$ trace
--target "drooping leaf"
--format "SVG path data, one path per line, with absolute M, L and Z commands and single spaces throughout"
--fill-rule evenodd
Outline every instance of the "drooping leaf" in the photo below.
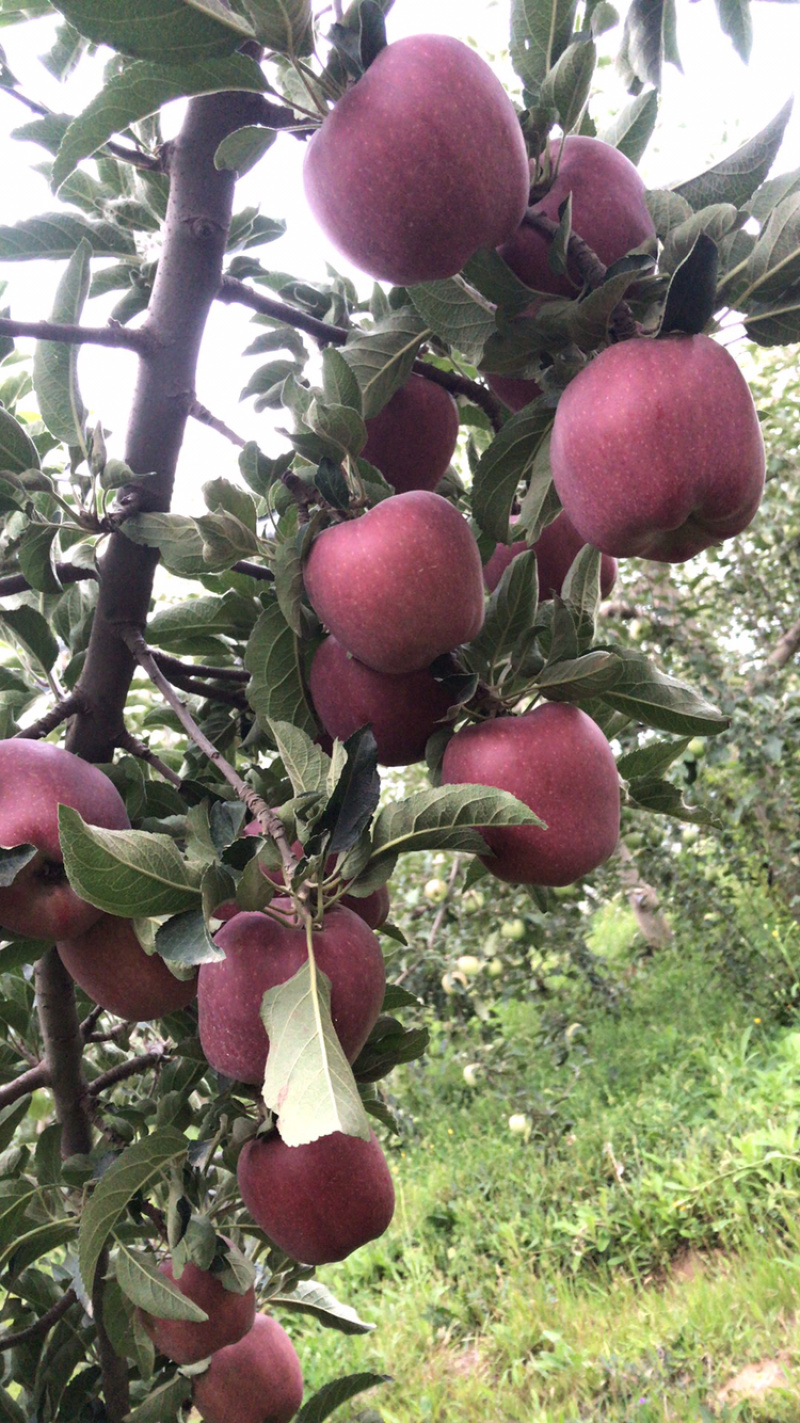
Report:
M 535 622 L 538 599 L 538 575 L 536 554 L 530 549 L 515 556 L 504 572 L 488 603 L 483 626 L 476 639 L 464 649 L 464 656 L 471 667 L 485 669 L 491 678 L 491 671 L 522 635 L 531 629 Z
M 565 133 L 569 133 L 578 121 L 589 96 L 596 62 L 595 45 L 584 36 L 580 36 L 567 47 L 547 74 L 541 88 L 540 101 L 544 106 L 552 105 L 558 115 L 559 124 Z
M 34 845 L 18 845 L 16 846 L 0 848 L 0 887 L 4 888 L 10 886 L 24 867 L 39 853 Z
M 335 1032 L 330 1015 L 330 981 L 317 969 L 312 954 L 291 980 L 265 992 L 261 1013 L 270 1041 L 263 1091 L 265 1105 L 279 1116 L 281 1137 L 288 1146 L 300 1146 L 335 1131 L 368 1139 L 369 1127 L 353 1075 Z
M 731 203 L 738 207 L 743 206 L 765 179 L 781 145 L 786 127 L 792 112 L 793 102 L 791 98 L 763 130 L 734 153 L 694 179 L 675 185 L 674 192 L 681 196 L 696 210 L 712 203 Z
M 124 534 L 134 542 L 159 549 L 165 567 L 177 576 L 194 577 L 217 571 L 228 566 L 227 559 L 220 559 L 218 568 L 214 562 L 206 560 L 204 553 L 206 543 L 194 519 L 180 514 L 152 514 L 136 515 L 125 521 L 122 527 Z
M 546 76 L 568 45 L 573 33 L 577 0 L 512 0 L 510 43 L 511 59 L 516 72 L 522 80 L 526 90 L 537 96 Z
M 118 1242 L 115 1254 L 115 1266 L 116 1278 L 123 1293 L 134 1305 L 159 1318 L 188 1321 L 195 1323 L 207 1322 L 208 1314 L 159 1271 L 153 1259 L 142 1251 L 133 1251 Z
M 70 213 L 59 212 L 26 219 L 14 225 L 0 226 L 0 260 L 9 261 L 40 259 L 63 260 L 71 257 L 83 239 L 89 242 L 94 256 L 136 257 L 136 249 L 132 235 L 109 223 L 94 223 Z
M 551 408 L 536 402 L 507 421 L 478 463 L 473 482 L 473 513 L 481 529 L 489 536 L 505 543 L 509 536 L 509 516 L 517 487 L 531 472 L 535 458 L 552 425 L 554 413 Z
M 182 1413 L 183 1408 L 190 1400 L 192 1387 L 190 1378 L 178 1373 L 165 1383 L 155 1388 L 126 1418 L 126 1423 L 174 1423 Z
M 374 1026 L 366 1043 L 353 1066 L 354 1073 L 359 1083 L 373 1083 L 385 1076 L 401 1063 L 417 1060 L 426 1052 L 429 1042 L 428 1028 L 406 1028 L 390 1015 L 381 1015 Z
M 620 648 L 616 654 L 623 662 L 623 675 L 612 689 L 602 694 L 602 701 L 647 726 L 682 735 L 718 734 L 729 726 L 729 719 L 686 684 L 660 671 L 643 654 Z
M 415 793 L 406 799 L 383 807 L 375 819 L 371 862 L 395 858 L 398 854 L 423 849 L 458 849 L 486 855 L 487 848 L 477 828 L 505 825 L 543 825 L 542 821 L 525 805 L 508 792 L 484 786 L 484 785 L 443 785 Z
M 156 952 L 169 964 L 184 967 L 219 961 L 224 958 L 224 952 L 214 942 L 208 933 L 202 908 L 185 911 L 170 918 L 157 929 L 155 940 Z
M 368 825 L 377 806 L 380 795 L 380 779 L 377 769 L 377 743 L 370 727 L 364 727 L 354 732 L 344 743 L 346 760 L 326 806 L 316 825 L 312 845 L 324 835 L 330 836 L 328 847 L 331 853 L 346 852 L 357 842 Z
M 61 342 L 39 341 L 36 345 L 33 364 L 33 380 L 42 419 L 54 437 L 70 446 L 83 447 L 86 412 L 80 393 L 77 374 L 78 346 Z M 84 237 L 74 252 L 58 285 L 51 317 L 54 322 L 78 324 L 89 289 L 92 248 Z
M 78 894 L 99 909 L 111 914 L 131 918 L 148 915 L 174 914 L 197 907 L 200 902 L 200 869 L 183 859 L 174 841 L 170 836 L 135 830 L 106 830 L 86 824 L 75 809 L 61 805 L 59 809 L 59 834 L 68 880 Z
M 599 134 L 600 139 L 616 148 L 634 164 L 638 164 L 653 133 L 658 114 L 658 90 L 650 87 L 634 97 Z
M 218 0 L 138 0 L 135 5 L 117 5 L 104 0 L 57 0 L 56 7 L 81 34 L 96 43 L 104 44 L 136 58 L 167 64 L 184 65 L 232 53 L 246 38 L 252 38 L 252 30 L 237 11 Z
M 659 337 L 678 332 L 693 335 L 701 333 L 712 317 L 716 304 L 716 297 L 719 249 L 716 242 L 705 232 L 700 232 L 689 253 L 677 267 L 670 283 L 659 332 Z
M 318 1280 L 299 1280 L 290 1293 L 280 1292 L 269 1297 L 270 1306 L 291 1312 L 309 1314 L 325 1326 L 349 1335 L 367 1334 L 376 1328 L 375 1324 L 363 1322 L 355 1309 L 338 1301 L 328 1288 Z
M 414 285 L 409 290 L 409 295 L 419 315 L 426 326 L 444 341 L 462 353 L 470 363 L 477 365 L 480 361 L 485 343 L 495 329 L 495 316 L 491 305 L 475 290 L 467 287 L 460 279 L 453 278 Z
M 277 131 L 262 127 L 246 126 L 231 134 L 219 145 L 214 156 L 214 165 L 218 170 L 235 172 L 241 178 L 256 165 L 273 144 L 277 136 Z
M 686 749 L 691 739 L 689 736 L 666 742 L 660 740 L 649 743 L 620 757 L 617 763 L 619 774 L 626 780 L 642 779 L 658 776 L 672 764 Z
M 52 668 L 58 655 L 58 643 L 47 621 L 38 610 L 27 605 L 23 605 L 15 609 L 0 608 L 0 627 L 4 627 L 14 641 L 36 660 L 47 674 Z
M 668 815 L 681 821 L 703 826 L 709 826 L 717 823 L 714 816 L 706 807 L 689 805 L 684 800 L 681 788 L 670 782 L 654 776 L 641 779 L 634 779 L 628 784 L 628 802 L 638 808 L 662 815 Z
M 91 1293 L 98 1261 L 105 1242 L 134 1195 L 159 1179 L 171 1166 L 180 1162 L 185 1155 L 187 1143 L 183 1134 L 172 1128 L 160 1128 L 127 1147 L 101 1178 L 84 1208 L 81 1219 L 79 1242 L 79 1262 L 81 1278 L 87 1292 Z
M 313 50 L 313 18 L 311 0 L 245 0 L 246 10 L 251 20 L 258 39 L 268 49 L 296 58 L 310 55 Z
M 276 601 L 262 613 L 249 639 L 244 659 L 245 668 L 252 675 L 247 690 L 248 700 L 264 730 L 269 731 L 269 723 L 274 720 L 292 722 L 314 738 L 318 729 L 306 697 L 301 643 L 289 625 Z
M 22 474 L 27 469 L 38 469 L 40 465 L 38 453 L 32 440 L 24 427 L 4 408 L 0 406 L 0 469 Z
M 741 280 L 744 291 L 737 291 L 733 300 L 741 300 L 745 297 L 745 310 L 752 300 L 761 303 L 772 303 L 779 299 L 800 280 L 800 193 L 794 193 L 781 201 L 773 211 L 753 249 Z
M 544 691 L 549 700 L 578 701 L 590 699 L 612 687 L 621 679 L 622 667 L 619 659 L 614 653 L 595 649 L 577 657 L 560 660 L 550 660 L 536 679 L 536 685 Z
M 406 306 L 388 315 L 367 331 L 353 330 L 340 354 L 354 372 L 361 391 L 363 415 L 368 419 L 379 413 L 391 397 L 408 379 L 415 359 L 428 331 L 414 309 Z

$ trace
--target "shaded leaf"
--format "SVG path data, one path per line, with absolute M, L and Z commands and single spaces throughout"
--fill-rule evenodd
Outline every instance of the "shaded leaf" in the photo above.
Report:
M 635 96 L 599 134 L 600 139 L 616 148 L 634 164 L 638 164 L 653 133 L 658 115 L 658 89 L 650 88 Z
M 370 863 L 420 849 L 461 849 L 485 855 L 488 849 L 477 828 L 504 825 L 543 825 L 542 821 L 529 809 L 508 792 L 475 784 L 443 786 L 414 793 L 406 799 L 383 807 L 376 818 L 372 834 L 373 848 Z
M 246 126 L 228 135 L 218 147 L 214 156 L 214 166 L 219 170 L 235 172 L 241 178 L 256 165 L 273 144 L 277 136 L 277 130 L 254 126 Z
M 676 740 L 651 742 L 619 758 L 617 766 L 620 775 L 626 780 L 643 779 L 657 776 L 667 768 L 675 760 L 683 754 L 692 738 L 683 737 Z
M 136 248 L 132 236 L 109 223 L 93 223 L 69 213 L 60 212 L 27 219 L 11 226 L 0 226 L 0 260 L 10 261 L 38 259 L 69 259 L 84 238 L 89 242 L 94 256 L 136 256 Z
M 711 812 L 705 807 L 688 805 L 684 800 L 680 788 L 670 782 L 654 776 L 649 778 L 631 780 L 628 789 L 628 800 L 631 805 L 657 814 L 666 815 L 688 823 L 707 826 L 717 823 Z
M 185 1155 L 187 1144 L 183 1134 L 171 1128 L 161 1128 L 129 1146 L 108 1169 L 96 1186 L 82 1213 L 79 1240 L 79 1262 L 81 1278 L 87 1292 L 91 1293 L 98 1261 L 105 1242 L 133 1196 L 159 1179 L 174 1164 L 180 1162 Z
M 718 734 L 729 726 L 729 719 L 684 683 L 660 671 L 642 654 L 620 648 L 615 655 L 623 661 L 623 674 L 612 690 L 601 694 L 604 702 L 645 725 L 682 735 Z
M 270 729 L 285 769 L 296 795 L 309 791 L 320 791 L 326 788 L 332 759 L 301 729 L 289 722 L 283 721 L 271 721 Z
M 793 103 L 791 98 L 763 130 L 734 153 L 704 173 L 674 187 L 674 191 L 688 201 L 693 209 L 697 210 L 711 203 L 731 203 L 740 208 L 750 198 L 765 178 L 778 152 L 792 111 Z
M 134 1304 L 150 1314 L 161 1318 L 199 1323 L 207 1322 L 208 1314 L 184 1294 L 164 1275 L 159 1271 L 153 1258 L 140 1251 L 131 1251 L 125 1245 L 118 1243 L 114 1260 L 116 1277 L 123 1294 Z
M 39 611 L 25 604 L 15 609 L 0 609 L 0 624 L 22 648 L 38 662 L 45 672 L 50 672 L 58 655 L 58 643 L 47 621 Z
M 377 322 L 369 331 L 352 330 L 346 344 L 341 350 L 341 355 L 354 372 L 361 391 L 363 415 L 368 419 L 379 413 L 391 397 L 408 379 L 420 347 L 428 332 L 414 309 L 406 306 Z
M 717 278 L 719 258 L 717 243 L 705 232 L 701 232 L 688 254 L 678 266 L 671 280 L 658 334 L 659 337 L 678 332 L 692 335 L 702 333 L 713 314 L 716 306 Z
M 70 884 L 83 899 L 108 913 L 129 918 L 170 914 L 197 907 L 200 901 L 200 870 L 183 859 L 173 839 L 166 835 L 134 830 L 106 830 L 86 824 L 75 809 L 61 805 L 59 809 L 59 832 L 65 867 Z
M 106 44 L 124 54 L 161 63 L 185 64 L 232 53 L 245 38 L 252 37 L 252 30 L 238 14 L 220 0 L 137 0 L 136 6 L 111 4 L 106 0 L 57 0 L 56 7 L 81 34 L 96 43 Z
M 269 732 L 269 723 L 274 720 L 292 722 L 313 737 L 317 735 L 318 729 L 306 697 L 305 689 L 302 646 L 276 602 L 264 610 L 254 628 L 247 645 L 243 664 L 252 677 L 247 688 L 248 700 L 264 730 Z
M 174 1423 L 184 1406 L 190 1401 L 192 1387 L 190 1379 L 179 1372 L 169 1380 L 149 1393 L 148 1397 L 126 1416 L 126 1423 Z
M 0 469 L 20 474 L 29 469 L 38 469 L 40 464 L 38 453 L 32 440 L 24 427 L 4 408 L 0 406 Z
M 290 1293 L 280 1293 L 269 1296 L 269 1306 L 292 1312 L 308 1314 L 317 1319 L 321 1324 L 348 1335 L 367 1334 L 376 1328 L 375 1324 L 365 1322 L 360 1319 L 356 1310 L 350 1306 L 343 1304 L 317 1279 L 298 1281 Z
M 185 911 L 170 918 L 157 929 L 155 939 L 155 950 L 167 963 L 185 967 L 224 960 L 224 953 L 214 942 L 208 933 L 202 908 Z
M 324 810 L 316 824 L 312 844 L 316 845 L 323 835 L 329 835 L 328 850 L 332 853 L 346 852 L 356 843 L 368 825 L 378 804 L 380 793 L 380 779 L 377 769 L 377 743 L 370 727 L 362 727 L 345 740 L 346 761 Z
M 271 50 L 294 57 L 303 57 L 313 52 L 313 18 L 310 0 L 245 0 L 245 5 L 259 41 Z
M 537 401 L 508 420 L 479 461 L 473 480 L 473 513 L 480 527 L 488 536 L 505 543 L 509 536 L 509 516 L 518 484 L 531 472 L 535 458 L 552 425 L 554 414 L 552 409 Z
M 77 364 L 80 347 L 62 342 L 37 341 L 33 363 L 33 380 L 40 412 L 44 423 L 56 439 L 68 445 L 83 448 L 86 413 L 78 386 Z M 74 252 L 58 285 L 51 317 L 54 322 L 78 324 L 89 288 L 92 248 L 84 237 Z
M 436 335 L 462 353 L 470 363 L 477 365 L 480 361 L 484 345 L 495 329 L 495 312 L 480 294 L 466 287 L 462 281 L 453 278 L 414 285 L 408 289 L 410 298 L 423 321 Z
M 475 640 L 462 650 L 469 666 L 491 670 L 514 645 L 519 637 L 530 630 L 535 622 L 538 599 L 538 575 L 536 554 L 530 549 L 515 556 L 505 570 L 487 605 L 483 627 Z
M 576 0 L 512 0 L 510 46 L 512 64 L 527 90 L 536 96 L 547 75 L 569 43 L 572 36 L 577 6 Z

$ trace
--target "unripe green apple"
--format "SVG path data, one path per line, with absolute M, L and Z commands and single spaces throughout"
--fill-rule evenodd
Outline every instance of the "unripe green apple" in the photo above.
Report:
M 475 913 L 485 907 L 485 895 L 479 890 L 469 889 L 461 897 L 460 906 L 463 912 L 470 913 Z
M 449 889 L 447 882 L 439 878 L 432 878 L 425 883 L 424 890 L 425 897 L 433 903 L 440 903 L 444 901 L 448 895 Z
M 499 978 L 504 973 L 504 967 L 502 959 L 498 957 L 494 957 L 487 963 L 487 972 L 490 978 Z
M 475 977 L 482 971 L 483 967 L 482 961 L 474 955 L 460 955 L 456 961 L 457 969 L 468 978 Z
M 503 922 L 500 927 L 500 935 L 505 939 L 515 941 L 519 941 L 525 938 L 527 930 L 524 922 L 520 917 L 515 919 Z
M 531 1122 L 529 1116 L 523 1113 L 517 1113 L 509 1116 L 508 1121 L 508 1128 L 511 1134 L 529 1136 L 531 1128 Z
M 470 1063 L 464 1066 L 462 1074 L 465 1082 L 468 1086 L 473 1087 L 477 1086 L 483 1074 L 483 1069 L 481 1064 L 477 1063 Z

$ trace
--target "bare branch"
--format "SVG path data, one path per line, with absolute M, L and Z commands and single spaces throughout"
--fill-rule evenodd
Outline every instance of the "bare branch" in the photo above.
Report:
M 242 669 L 227 667 L 216 667 L 200 663 L 185 663 L 170 655 L 159 651 L 154 654 L 158 663 L 167 675 L 172 671 L 191 676 L 223 681 L 233 681 L 239 683 L 245 683 L 249 681 L 249 674 Z
M 172 668 L 166 668 L 160 654 L 153 651 L 153 659 L 164 671 L 173 685 L 190 694 L 236 707 L 240 710 L 245 710 L 248 705 L 247 700 L 243 693 L 212 685 L 196 679 L 182 670 L 180 664 L 175 668 L 176 659 L 172 659 Z
M 50 1075 L 46 1063 L 42 1062 L 23 1073 L 13 1081 L 0 1087 L 0 1109 L 7 1107 L 30 1093 L 50 1085 Z
M 92 1099 L 120 1082 L 158 1066 L 169 1059 L 165 1047 L 162 1043 L 162 1047 L 117 1064 L 100 1075 L 89 1084 L 88 1093 Z
M 68 563 L 60 563 L 55 565 L 56 576 L 64 586 L 82 581 L 97 581 L 98 574 L 91 569 Z M 27 579 L 21 574 L 12 574 L 0 578 L 0 597 L 20 594 L 31 590 L 31 586 Z
M 48 321 L 29 322 L 2 317 L 0 321 L 0 337 L 25 337 L 67 344 L 92 344 L 107 347 L 131 350 L 146 355 L 152 348 L 152 338 L 145 327 L 132 328 L 116 324 L 98 328 L 93 328 Z
M 241 560 L 231 566 L 231 571 L 247 575 L 258 581 L 274 581 L 274 574 L 270 569 L 262 565 L 256 564 L 246 560 Z
M 203 405 L 195 399 L 192 404 L 189 412 L 192 418 L 214 430 L 239 448 L 244 448 L 246 441 L 220 419 L 216 417 Z
M 80 697 L 75 693 L 71 693 L 57 703 L 47 714 L 31 725 L 16 733 L 13 739 L 41 739 L 47 736 L 53 730 L 78 712 L 81 706 Z
M 182 789 L 183 783 L 181 777 L 141 740 L 125 729 L 118 739 L 117 745 L 119 749 L 125 751 L 150 765 L 178 789 Z
M 90 1153 L 93 1133 L 87 1108 L 87 1088 L 82 1069 L 83 1040 L 75 1004 L 74 985 L 55 948 L 50 948 L 35 964 L 36 1003 L 45 1049 L 45 1062 L 51 1088 L 54 1095 L 56 1116 L 62 1127 L 62 1157 Z
M 0 1353 L 37 1340 L 43 1338 L 78 1299 L 74 1288 L 69 1287 L 64 1293 L 59 1301 L 33 1324 L 22 1330 L 0 1337 Z

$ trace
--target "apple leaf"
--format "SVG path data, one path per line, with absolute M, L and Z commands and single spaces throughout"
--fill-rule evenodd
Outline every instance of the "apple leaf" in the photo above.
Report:
M 126 1246 L 118 1243 L 115 1255 L 115 1271 L 117 1280 L 123 1293 L 134 1305 L 159 1318 L 202 1323 L 208 1321 L 208 1314 L 184 1294 L 166 1277 L 159 1271 L 153 1259 L 142 1252 L 129 1250 Z
M 298 535 L 291 536 L 275 545 L 272 567 L 275 581 L 275 594 L 283 615 L 293 632 L 299 636 L 303 633 L 302 603 L 304 590 L 303 581 L 302 559 L 300 549 L 304 531 Z
M 20 844 L 13 846 L 0 848 L 0 887 L 5 888 L 12 884 L 22 869 L 39 853 L 34 845 Z
M 538 601 L 538 575 L 536 554 L 530 549 L 516 555 L 505 570 L 487 605 L 483 627 L 477 637 L 462 651 L 470 667 L 486 674 L 490 682 L 494 668 L 522 635 L 534 626 Z
M 173 839 L 167 835 L 133 830 L 108 830 L 86 824 L 77 811 L 67 806 L 59 805 L 59 834 L 67 876 L 75 892 L 100 910 L 125 918 L 174 914 L 197 907 L 200 902 L 201 868 L 184 860 Z
M 430 1040 L 427 1028 L 406 1028 L 390 1015 L 381 1015 L 375 1024 L 366 1043 L 353 1066 L 354 1075 L 359 1083 L 372 1083 L 385 1076 L 401 1063 L 417 1060 L 426 1052 Z
M 787 292 L 782 299 L 773 305 L 763 307 L 751 306 L 745 322 L 745 331 L 749 339 L 762 346 L 785 345 L 800 340 L 800 285 L 791 292 Z
M 651 742 L 619 758 L 617 765 L 620 776 L 627 781 L 655 777 L 668 768 L 687 748 L 692 738 L 682 737 L 676 740 Z
M 772 212 L 750 255 L 742 280 L 744 291 L 737 292 L 736 299 L 743 302 L 746 311 L 751 299 L 760 303 L 778 301 L 800 281 L 800 192 L 796 192 L 783 199 Z
M 512 0 L 511 15 L 510 50 L 513 67 L 529 94 L 538 95 L 547 75 L 572 39 L 577 5 L 575 0 L 518 0 Z
M 179 1164 L 185 1156 L 188 1143 L 182 1133 L 168 1127 L 154 1130 L 125 1149 L 104 1173 L 82 1211 L 79 1237 L 78 1256 L 81 1279 L 87 1292 L 91 1294 L 98 1261 L 105 1242 L 133 1196 L 163 1176 L 171 1166 Z
M 326 791 L 332 761 L 330 757 L 300 728 L 287 721 L 270 721 L 270 730 L 287 774 L 291 782 L 295 796 L 307 791 Z
M 475 290 L 459 279 L 452 278 L 413 285 L 407 290 L 414 306 L 427 327 L 444 341 L 461 352 L 468 362 L 477 365 L 480 361 L 485 343 L 495 329 L 495 314 L 492 305 Z
M 48 622 L 38 610 L 28 605 L 24 604 L 14 609 L 0 608 L 0 624 L 20 647 L 37 661 L 46 674 L 52 669 L 58 655 L 58 643 Z
M 159 549 L 162 562 L 168 571 L 180 577 L 194 577 L 220 571 L 228 565 L 222 560 L 218 568 L 206 561 L 204 555 L 205 541 L 193 518 L 174 514 L 161 514 L 133 515 L 122 524 L 123 533 L 134 542 Z
M 24 220 L 14 225 L 0 225 L 0 260 L 7 261 L 39 259 L 64 260 L 71 258 L 83 238 L 88 241 L 95 256 L 137 257 L 135 245 L 131 235 L 109 223 L 93 224 L 82 218 L 68 213 L 52 213 Z
M 336 1131 L 368 1139 L 369 1127 L 351 1069 L 343 1053 L 330 1016 L 330 981 L 317 968 L 312 951 L 307 961 L 291 979 L 265 992 L 260 1013 L 270 1041 L 262 1096 L 267 1107 L 278 1115 L 280 1134 L 287 1146 L 300 1146 Z
M 421 344 L 430 333 L 412 307 L 404 306 L 398 311 L 392 312 L 366 331 L 355 329 L 350 332 L 347 343 L 340 353 L 342 358 L 353 371 L 361 391 L 363 416 L 368 419 L 378 414 L 395 392 L 404 385 L 410 374 Z
M 341 1377 L 325 1385 L 310 1399 L 305 1403 L 295 1418 L 295 1423 L 322 1423 L 344 1403 L 367 1389 L 392 1381 L 390 1376 L 368 1372 Z
M 184 64 L 231 53 L 244 39 L 252 38 L 253 31 L 243 18 L 220 0 L 156 0 L 137 0 L 136 6 L 120 5 L 113 0 L 57 0 L 55 6 L 78 32 L 95 43 L 104 44 L 125 54 L 166 64 Z
M 418 791 L 406 799 L 383 807 L 376 818 L 373 830 L 373 848 L 370 864 L 412 851 L 426 849 L 455 849 L 486 855 L 489 849 L 478 832 L 480 827 L 507 825 L 543 825 L 542 821 L 526 806 L 509 792 L 478 784 L 459 784 Z
M 623 37 L 617 63 L 629 92 L 637 94 L 645 84 L 651 84 L 658 90 L 661 86 L 663 60 L 672 61 L 680 71 L 681 66 L 675 46 L 674 35 L 675 23 L 674 0 L 633 0 L 625 19 Z
M 744 63 L 748 63 L 752 47 L 753 31 L 750 0 L 715 0 L 721 29 L 731 40 L 734 48 Z
M 311 0 L 245 0 L 245 8 L 250 17 L 259 42 L 269 49 L 296 58 L 307 56 L 313 52 L 313 18 Z
M 237 177 L 241 177 L 251 170 L 271 147 L 277 136 L 277 130 L 254 126 L 245 126 L 228 135 L 218 147 L 214 155 L 214 165 L 217 170 L 235 172 Z
M 591 646 L 594 638 L 597 612 L 601 597 L 601 584 L 600 580 L 602 557 L 600 551 L 587 544 L 578 552 L 563 581 L 561 595 L 574 617 L 578 631 L 579 646 L 582 651 Z
M 245 650 L 244 665 L 252 677 L 247 689 L 248 700 L 262 728 L 268 732 L 271 720 L 292 722 L 313 737 L 317 735 L 318 729 L 306 697 L 302 646 L 276 602 L 264 610 L 254 628 Z
M 611 652 L 597 650 L 575 658 L 549 662 L 536 679 L 536 686 L 543 691 L 549 700 L 577 702 L 586 698 L 592 698 L 616 684 L 622 674 L 622 666 L 617 656 Z
M 29 469 L 38 469 L 40 464 L 39 456 L 35 445 L 24 427 L 4 408 L 0 406 L 0 469 L 20 474 Z
M 337 403 L 328 403 L 314 397 L 304 415 L 304 421 L 321 442 L 321 457 L 327 455 L 337 463 L 344 455 L 358 456 L 366 443 L 367 433 L 362 416 L 351 407 Z M 310 451 L 311 445 L 302 443 L 302 434 L 294 441 L 301 453 Z
M 763 226 L 773 211 L 783 199 L 800 190 L 800 167 L 764 182 L 744 206 L 744 210 L 756 219 L 759 225 Z
M 654 130 L 658 114 L 658 90 L 651 88 L 635 96 L 598 135 L 601 140 L 616 148 L 633 163 L 637 165 L 645 150 Z
M 569 44 L 546 75 L 541 87 L 539 103 L 545 106 L 551 105 L 556 110 L 560 126 L 565 133 L 569 133 L 580 118 L 589 95 L 596 62 L 596 48 L 586 34 L 581 34 Z
M 327 346 L 322 354 L 323 393 L 326 401 L 351 408 L 359 415 L 363 415 L 363 402 L 362 393 L 355 372 L 344 356 L 336 347 Z
M 146 1399 L 126 1415 L 126 1423 L 175 1423 L 185 1406 L 190 1401 L 192 1388 L 191 1379 L 178 1372 L 165 1383 L 151 1391 Z
M 673 191 L 684 198 L 695 211 L 711 203 L 731 203 L 740 208 L 746 203 L 765 179 L 780 148 L 786 127 L 792 112 L 793 100 L 789 99 L 767 126 L 735 152 L 701 175 L 675 186 Z
M 509 515 L 519 483 L 533 471 L 535 459 L 552 426 L 554 411 L 539 400 L 509 418 L 478 462 L 473 481 L 473 512 L 480 528 L 489 536 L 505 544 L 509 538 Z
M 27 1416 L 17 1402 L 5 1388 L 0 1387 L 0 1416 L 8 1423 L 26 1423 Z
M 344 741 L 346 760 L 326 806 L 315 826 L 314 833 L 307 845 L 308 852 L 313 854 L 321 850 L 324 838 L 329 837 L 327 848 L 330 853 L 345 852 L 355 845 L 371 821 L 380 797 L 380 779 L 377 769 L 377 743 L 370 727 L 364 726 Z
M 342 1303 L 317 1279 L 298 1281 L 290 1293 L 279 1292 L 269 1296 L 268 1302 L 271 1308 L 278 1307 L 283 1310 L 311 1315 L 324 1325 L 347 1335 L 364 1335 L 375 1329 L 375 1324 L 362 1321 L 355 1309 Z
M 625 649 L 618 649 L 615 655 L 623 661 L 622 676 L 612 689 L 601 694 L 602 701 L 645 725 L 681 735 L 717 735 L 729 726 L 730 720 L 699 694 L 682 682 L 660 671 L 642 654 Z
M 173 916 L 157 928 L 155 939 L 155 950 L 167 964 L 183 968 L 224 959 L 224 953 L 214 942 L 208 933 L 202 908 L 195 908 Z
M 739 212 L 732 204 L 714 204 L 689 217 L 677 226 L 672 228 L 665 242 L 660 261 L 660 270 L 672 273 L 693 253 L 699 236 L 706 236 L 717 245 L 742 222 Z
M 238 460 L 239 469 L 243 478 L 253 492 L 260 497 L 266 496 L 274 483 L 286 472 L 292 461 L 294 455 L 290 452 L 285 452 L 273 459 L 265 455 L 259 448 L 255 441 L 248 441 L 241 451 Z M 274 331 L 266 334 L 272 337 L 282 334 Z M 305 352 L 301 358 L 305 359 Z
M 678 332 L 692 335 L 701 333 L 713 315 L 717 302 L 717 279 L 719 256 L 717 244 L 707 232 L 700 232 L 690 251 L 677 268 L 671 280 L 658 333 L 659 337 Z
M 670 782 L 653 776 L 630 781 L 628 787 L 628 803 L 637 808 L 661 815 L 666 815 L 679 820 L 702 826 L 718 825 L 720 821 L 705 807 L 687 805 L 679 787 Z
M 54 437 L 70 446 L 84 448 L 84 428 L 86 413 L 78 386 L 77 365 L 79 347 L 59 342 L 38 341 L 35 348 L 33 366 L 33 380 L 40 412 L 46 426 Z M 89 287 L 92 249 L 88 241 L 82 238 L 58 284 L 50 320 L 60 323 L 78 324 Z

